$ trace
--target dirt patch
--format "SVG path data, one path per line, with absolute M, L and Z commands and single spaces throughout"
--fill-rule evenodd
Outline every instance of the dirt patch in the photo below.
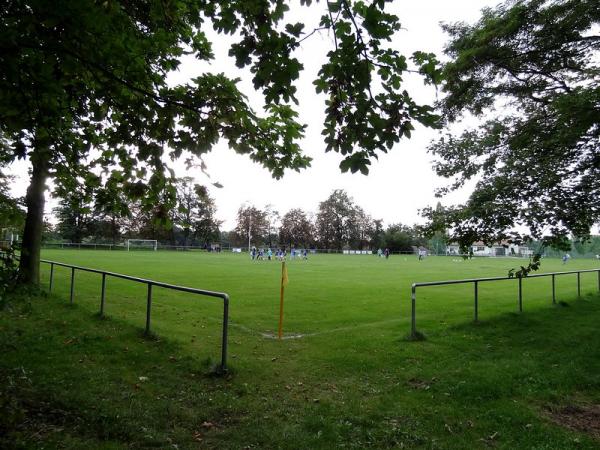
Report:
M 578 405 L 570 405 L 558 407 L 549 407 L 546 411 L 549 418 L 555 423 L 561 426 L 587 434 L 600 441 L 600 405 L 596 404 L 580 404 Z
M 430 380 L 423 380 L 416 378 L 412 378 L 407 381 L 406 384 L 410 387 L 417 390 L 428 390 L 430 389 L 432 384 L 434 384 L 437 380 L 435 377 Z

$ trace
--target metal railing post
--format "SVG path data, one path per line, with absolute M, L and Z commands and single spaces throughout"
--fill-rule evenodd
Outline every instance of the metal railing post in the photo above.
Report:
M 74 298 L 74 286 L 75 272 L 75 268 L 73 267 L 71 271 L 71 278 L 70 297 L 70 303 L 73 304 Z
M 412 304 L 411 321 L 411 336 L 412 338 L 416 338 L 416 286 L 414 283 L 412 286 L 411 300 Z
M 226 293 L 223 297 L 223 319 L 222 342 L 221 369 L 222 373 L 227 371 L 227 358 L 228 324 L 229 297 Z
M 478 322 L 478 283 L 476 280 L 474 283 L 474 321 L 477 322 Z
M 555 276 L 556 275 L 552 274 L 552 302 L 554 306 L 556 303 L 556 298 L 555 281 Z
M 101 293 L 100 312 L 100 316 L 102 317 L 104 316 L 105 298 L 106 275 L 106 274 L 107 273 L 102 273 Z
M 50 265 L 50 273 L 49 286 L 49 290 L 50 294 L 52 292 L 53 282 L 54 265 L 52 262 Z M 599 274 L 600 276 L 600 271 Z
M 519 312 L 521 312 L 523 311 L 522 306 L 522 277 L 520 277 L 518 278 L 519 300 Z
M 147 336 L 150 332 L 151 314 L 152 292 L 152 283 L 148 283 L 147 286 L 147 301 L 146 322 L 145 333 Z
M 577 272 L 577 291 L 578 299 L 581 295 L 581 289 L 580 276 L 580 272 Z

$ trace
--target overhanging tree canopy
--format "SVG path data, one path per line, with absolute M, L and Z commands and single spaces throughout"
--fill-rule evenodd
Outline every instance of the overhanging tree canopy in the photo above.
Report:
M 26 157 L 32 164 L 32 177 L 26 200 L 28 210 L 21 259 L 21 276 L 24 282 L 37 282 L 45 184 L 48 178 L 67 186 L 87 185 L 96 188 L 107 185 L 151 205 L 160 197 L 174 200 L 175 193 L 165 161 L 189 153 L 199 157 L 224 138 L 232 149 L 267 167 L 278 178 L 287 168 L 299 170 L 310 163 L 297 144 L 304 130 L 292 105 L 298 102 L 295 84 L 303 65 L 292 53 L 313 31 L 286 19 L 288 7 L 283 0 L 167 0 L 16 0 L 0 5 L 0 131 L 3 144 L 0 157 L 4 162 Z M 388 43 L 401 27 L 397 17 L 385 12 L 385 0 L 370 2 L 343 0 L 328 3 L 319 28 L 331 32 L 332 47 L 314 85 L 326 98 L 326 119 L 323 131 L 327 148 L 343 154 L 341 169 L 366 173 L 371 159 L 388 150 L 403 136 L 410 136 L 413 121 L 434 127 L 437 118 L 428 106 L 418 105 L 402 87 L 402 74 L 408 70 L 408 60 Z M 236 85 L 236 81 L 221 73 L 206 72 L 184 85 L 168 86 L 167 75 L 178 68 L 182 56 L 188 53 L 205 62 L 214 57 L 207 29 L 240 37 L 229 49 L 239 67 L 250 67 L 255 88 L 263 93 L 266 107 L 262 115 L 254 111 Z M 440 80 L 433 55 L 417 52 L 412 57 L 416 69 L 432 83 Z M 303 6 L 314 6 L 310 0 L 300 0 Z
M 437 228 L 452 228 L 456 239 L 465 247 L 479 239 L 487 242 L 532 237 L 559 247 L 571 233 L 577 237 L 588 236 L 591 227 L 600 219 L 600 45 L 600 2 L 596 0 L 529 0 L 507 2 L 493 9 L 484 9 L 480 20 L 473 26 L 462 23 L 443 26 L 452 38 L 444 51 L 451 59 L 444 69 L 446 95 L 441 104 L 447 122 L 457 122 L 465 112 L 483 120 L 480 128 L 467 130 L 459 135 L 447 134 L 429 148 L 438 157 L 437 174 L 453 179 L 453 184 L 439 193 L 462 187 L 467 180 L 478 179 L 477 185 L 467 204 L 447 211 L 441 215 L 430 209 L 426 213 L 438 223 Z

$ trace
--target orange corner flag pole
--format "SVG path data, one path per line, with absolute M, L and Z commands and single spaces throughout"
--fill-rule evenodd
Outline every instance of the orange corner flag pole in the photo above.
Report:
M 286 265 L 284 260 L 282 263 L 282 274 L 281 278 L 280 297 L 280 313 L 279 317 L 278 338 L 282 340 L 283 332 L 283 320 L 284 298 L 284 290 L 288 283 L 288 278 Z

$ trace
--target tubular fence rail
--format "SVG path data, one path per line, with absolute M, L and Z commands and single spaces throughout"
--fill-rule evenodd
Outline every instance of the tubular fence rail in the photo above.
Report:
M 70 284 L 70 303 L 74 304 L 75 288 L 75 275 L 76 271 L 95 273 L 101 275 L 100 316 L 104 316 L 104 310 L 106 295 L 106 277 L 118 278 L 144 284 L 147 286 L 146 305 L 146 313 L 145 334 L 149 336 L 151 329 L 151 316 L 153 287 L 157 287 L 199 295 L 222 299 L 223 303 L 223 316 L 221 350 L 221 363 L 218 370 L 223 373 L 227 371 L 227 354 L 228 334 L 229 312 L 229 297 L 227 293 L 206 290 L 170 284 L 153 280 L 136 277 L 118 273 L 67 264 L 59 262 L 46 260 L 41 259 L 40 262 L 50 265 L 49 285 L 49 292 L 52 292 L 54 277 L 54 270 L 56 266 L 63 267 L 71 269 Z M 17 255 L 14 259 L 18 259 Z
M 219 298 L 223 299 L 223 321 L 222 328 L 221 361 L 220 368 L 221 372 L 227 372 L 227 346 L 229 311 L 229 296 L 225 293 L 205 290 L 183 286 L 175 285 L 157 281 L 111 272 L 83 267 L 47 260 L 41 260 L 39 261 L 50 265 L 49 292 L 52 292 L 54 269 L 55 266 L 65 267 L 71 269 L 70 295 L 70 303 L 74 303 L 75 274 L 76 270 L 100 274 L 101 276 L 100 315 L 103 316 L 104 312 L 106 285 L 106 278 L 111 277 L 118 278 L 140 283 L 147 285 L 145 334 L 150 334 L 151 318 L 152 296 L 154 286 L 162 288 L 205 296 Z
M 552 304 L 556 305 L 556 288 L 555 281 L 557 276 L 573 274 L 577 274 L 577 296 L 581 297 L 581 273 L 597 273 L 598 281 L 598 289 L 600 292 L 600 269 L 588 269 L 584 270 L 535 274 L 524 277 L 497 277 L 479 278 L 455 280 L 424 282 L 413 283 L 411 289 L 411 338 L 417 338 L 416 317 L 416 290 L 419 287 L 474 283 L 474 321 L 478 322 L 479 298 L 478 291 L 479 283 L 495 281 L 505 281 L 507 280 L 518 281 L 518 304 L 519 312 L 523 312 L 523 291 L 522 287 L 524 279 L 547 277 L 551 277 L 552 299 Z

